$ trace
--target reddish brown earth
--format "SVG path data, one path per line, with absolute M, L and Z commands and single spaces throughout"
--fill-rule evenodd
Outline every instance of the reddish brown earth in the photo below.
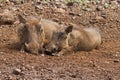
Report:
M 35 5 L 29 5 L 32 3 L 28 3 L 20 5 L 14 5 L 11 3 L 0 3 L 0 12 L 2 13 L 4 9 L 8 9 L 12 11 L 14 11 L 14 16 L 16 20 L 13 25 L 1 25 L 0 28 L 0 80 L 120 80 L 120 6 L 117 5 L 113 5 L 113 7 L 103 8 L 105 9 L 99 8 L 101 10 L 96 10 L 96 8 L 95 4 L 89 4 L 90 8 L 91 9 L 86 10 L 82 10 L 77 4 L 75 4 L 71 6 L 66 6 L 63 9 L 64 6 L 55 9 L 52 4 Z M 27 15 L 31 15 L 48 19 L 56 19 L 59 21 L 67 23 L 73 23 L 78 25 L 81 27 L 91 27 L 91 26 L 99 28 L 101 31 L 102 38 L 102 42 L 101 47 L 97 50 L 93 50 L 89 52 L 85 52 L 83 51 L 72 54 L 73 53 L 68 54 L 58 57 L 47 55 L 44 56 L 31 54 L 26 52 L 27 53 L 20 53 L 19 49 L 19 45 L 16 43 L 19 41 L 17 35 L 17 30 L 20 26 L 20 24 L 16 15 L 18 14 Z M 102 5 L 98 4 L 96 4 L 100 6 Z M 34 7 L 37 6 L 37 8 Z

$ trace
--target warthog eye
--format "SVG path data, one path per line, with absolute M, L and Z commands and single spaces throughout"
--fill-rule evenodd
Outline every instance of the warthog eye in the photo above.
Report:
M 65 34 L 63 33 L 62 31 L 59 35 L 61 36 Z
M 62 33 L 59 33 L 58 40 L 63 40 L 67 38 L 65 33 L 64 32 L 60 32 Z

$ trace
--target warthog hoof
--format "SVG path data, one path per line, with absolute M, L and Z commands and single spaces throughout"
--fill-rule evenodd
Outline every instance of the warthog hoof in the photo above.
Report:
M 25 53 L 25 52 L 22 48 L 20 51 L 21 53 Z

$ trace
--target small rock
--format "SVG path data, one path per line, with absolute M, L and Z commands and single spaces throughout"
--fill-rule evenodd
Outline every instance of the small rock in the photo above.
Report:
M 111 1 L 111 9 L 116 9 L 118 6 L 118 2 L 114 1 Z
M 81 21 L 80 24 L 82 24 L 84 26 L 88 25 L 90 22 L 91 21 L 85 20 Z
M 66 9 L 67 9 L 67 6 L 65 4 L 61 4 L 61 8 Z
M 92 9 L 88 7 L 83 7 L 82 10 L 87 11 L 92 11 Z
M 120 52 L 116 52 L 116 54 L 119 54 Z
M 69 2 L 68 1 L 67 6 L 73 6 L 74 3 L 73 2 Z
M 120 0 L 118 0 L 117 1 L 120 5 Z
M 19 11 L 19 8 L 15 7 L 11 7 L 10 9 L 15 12 L 15 11 Z
M 5 76 L 5 80 L 15 80 L 14 77 L 13 78 L 10 74 L 9 76 Z
M 96 16 L 96 19 L 99 20 L 103 20 L 105 19 L 101 16 Z
M 73 12 L 69 12 L 69 15 L 75 16 L 76 14 Z
M 35 3 L 37 4 L 41 4 L 41 1 L 37 0 Z
M 110 5 L 111 4 L 105 3 L 104 6 L 104 8 L 108 8 Z
M 51 19 L 56 22 L 60 22 L 60 20 L 56 18 Z
M 70 77 L 75 78 L 76 78 L 77 75 L 73 75 L 75 74 L 71 75 L 70 76 Z
M 120 60 L 115 60 L 112 62 L 119 63 L 120 61 Z
M 93 23 L 97 23 L 97 20 L 96 19 L 92 19 L 88 22 Z
M 107 15 L 105 14 L 101 14 L 101 18 L 102 17 L 106 19 L 107 17 Z
M 99 11 L 103 10 L 103 7 L 102 6 L 98 6 L 97 5 L 96 10 Z
M 4 52 L 0 52 L 0 54 L 4 54 Z
M 77 18 L 75 16 L 71 18 L 74 20 Z
M 80 13 L 78 14 L 76 15 L 78 16 L 82 16 L 82 14 Z
M 43 10 L 43 7 L 41 6 L 36 5 L 35 8 L 41 10 Z
M 15 5 L 23 3 L 23 1 L 14 0 L 10 0 L 10 2 L 14 3 Z
M 61 13 L 65 13 L 65 10 L 61 8 L 57 8 L 56 10 L 55 8 L 55 12 Z
M 105 61 L 105 63 L 109 64 L 110 62 L 109 61 Z
M 105 23 L 106 22 L 104 18 L 101 16 L 97 16 L 94 18 L 98 21 L 96 22 L 100 22 Z
M 14 69 L 13 72 L 13 74 L 17 75 L 21 75 L 22 73 L 21 69 Z

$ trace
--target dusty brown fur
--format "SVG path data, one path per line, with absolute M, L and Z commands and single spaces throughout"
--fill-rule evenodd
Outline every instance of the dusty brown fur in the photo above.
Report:
M 55 47 L 61 47 L 61 51 L 57 53 L 59 54 L 60 53 L 61 54 L 66 53 L 66 52 L 71 50 L 72 51 L 89 51 L 93 49 L 98 47 L 99 45 L 100 47 L 101 41 L 101 36 L 98 29 L 94 28 L 83 28 L 85 29 L 78 28 L 76 25 L 75 27 L 73 26 L 72 32 L 71 32 L 68 34 L 63 34 L 67 36 L 66 40 L 61 41 L 58 46 L 57 44 Z M 50 44 L 47 46 L 49 50 L 49 46 L 51 50 L 51 46 L 55 45 L 57 40 L 56 40 L 53 38 Z M 57 34 L 56 37 L 58 37 Z M 63 46 L 62 44 L 63 42 Z

